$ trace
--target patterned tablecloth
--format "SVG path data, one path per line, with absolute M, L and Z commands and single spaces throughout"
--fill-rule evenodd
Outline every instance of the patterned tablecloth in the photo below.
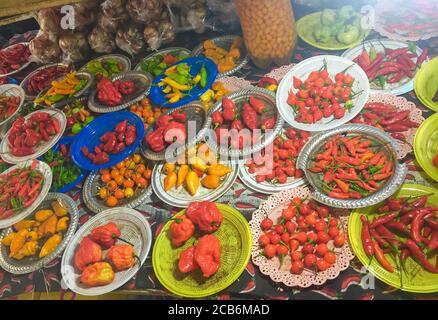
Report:
M 250 261 L 245 270 L 235 283 L 222 292 L 209 298 L 214 299 L 438 299 L 438 293 L 424 295 L 407 293 L 389 286 L 369 276 L 358 260 L 354 259 L 347 270 L 341 273 L 338 278 L 327 282 L 322 286 L 303 289 L 286 287 L 273 282 L 267 277 L 261 274 L 255 265 Z M 58 258 L 41 270 L 25 275 L 13 275 L 0 270 L 0 298 L 11 298 L 22 293 L 43 292 L 60 292 L 60 298 L 75 298 L 63 283 L 60 271 L 61 259 Z M 144 295 L 149 297 L 170 299 L 177 298 L 164 289 L 157 279 L 153 271 L 150 255 L 145 263 L 134 278 L 120 289 L 125 293 Z M 250 221 L 252 213 L 267 196 L 249 190 L 238 179 L 231 189 L 222 197 L 218 201 L 236 208 Z M 149 220 L 155 238 L 164 224 L 171 215 L 179 211 L 161 202 L 154 195 L 138 208 Z M 415 162 L 413 154 L 409 154 L 404 160 L 409 166 L 409 171 L 406 182 L 428 185 L 434 185 L 433 181 L 427 176 Z M 273 70 L 260 70 L 249 64 L 236 75 L 226 80 L 235 83 L 257 83 L 258 79 Z M 341 52 L 326 52 L 314 49 L 299 41 L 291 63 L 296 63 L 314 55 L 327 54 L 341 55 Z M 212 33 L 194 36 L 190 33 L 180 35 L 177 42 L 171 45 L 193 48 L 199 42 L 216 35 Z M 84 223 L 91 217 L 91 213 L 86 208 L 81 197 L 81 189 L 77 188 L 68 194 L 77 202 L 80 213 L 80 224 Z M 430 46 L 431 56 L 438 56 L 438 38 L 417 43 L 421 47 Z M 426 118 L 433 113 L 416 99 L 414 91 L 404 96 L 416 104 L 423 112 Z M 12 42 L 21 41 L 23 37 L 30 37 L 35 33 L 30 33 L 13 38 Z M 273 72 L 278 75 L 288 69 L 286 67 Z M 19 80 L 26 74 L 22 74 L 15 77 Z M 372 34 L 369 38 L 377 38 L 378 34 Z

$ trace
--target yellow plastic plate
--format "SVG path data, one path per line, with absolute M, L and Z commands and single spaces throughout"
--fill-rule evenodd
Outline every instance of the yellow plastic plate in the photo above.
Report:
M 422 103 L 429 108 L 434 111 L 438 112 L 438 102 L 435 102 L 432 100 L 435 94 L 438 89 L 438 56 L 428 62 L 423 64 L 421 68 L 417 73 L 414 80 L 414 89 L 417 96 Z
M 357 41 L 347 45 L 339 42 L 334 38 L 332 38 L 326 43 L 319 42 L 314 38 L 313 34 L 314 30 L 318 29 L 322 27 L 320 20 L 321 12 L 317 12 L 305 16 L 298 20 L 296 25 L 298 34 L 301 39 L 307 43 L 317 48 L 325 50 L 343 50 L 351 48 L 356 46 L 363 42 L 364 39 L 369 35 L 370 31 L 369 29 L 362 29 Z
M 250 258 L 252 242 L 251 234 L 249 224 L 243 215 L 235 209 L 229 206 L 215 203 L 222 214 L 224 219 L 219 229 L 213 234 L 220 240 L 221 248 L 220 268 L 217 273 L 209 278 L 205 279 L 199 269 L 188 274 L 184 274 L 179 271 L 178 266 L 179 256 L 182 251 L 189 247 L 202 235 L 198 232 L 181 247 L 177 248 L 173 248 L 169 235 L 169 231 L 172 220 L 168 221 L 158 236 L 155 243 L 153 250 L 152 262 L 154 271 L 158 279 L 164 287 L 174 294 L 184 297 L 193 298 L 200 298 L 212 295 L 223 290 L 235 282 L 244 270 Z M 175 216 L 183 215 L 186 210 L 183 210 Z
M 355 210 L 351 213 L 348 226 L 348 233 L 351 246 L 355 254 L 364 266 L 368 266 L 368 270 L 379 279 L 389 285 L 407 292 L 425 293 L 438 292 L 438 274 L 434 274 L 424 270 L 412 257 L 408 257 L 404 264 L 404 268 L 396 267 L 399 260 L 392 255 L 386 254 L 387 258 L 396 269 L 394 273 L 391 273 L 386 270 L 374 259 L 369 259 L 366 255 L 363 248 L 361 238 L 362 224 L 360 220 L 360 215 L 366 215 L 370 221 L 377 216 L 376 211 L 379 204 L 374 206 Z M 426 194 L 434 193 L 434 195 L 429 197 L 428 205 L 438 206 L 438 190 L 436 189 L 420 185 L 404 184 L 394 197 L 401 197 L 416 196 Z M 436 257 L 434 256 L 430 261 L 435 264 Z
M 416 132 L 414 140 L 414 149 L 415 157 L 417 161 L 423 169 L 430 177 L 436 181 L 438 181 L 438 168 L 434 166 L 432 160 L 435 155 L 438 154 L 438 113 L 437 113 L 426 119 L 420 126 Z

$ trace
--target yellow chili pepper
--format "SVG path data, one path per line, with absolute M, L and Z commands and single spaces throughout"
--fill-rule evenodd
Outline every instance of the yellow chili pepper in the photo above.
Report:
M 68 229 L 68 225 L 69 217 L 63 217 L 58 220 L 56 228 L 56 232 L 62 232 L 67 230 Z
M 32 256 L 35 254 L 38 247 L 38 242 L 36 241 L 28 241 L 30 242 L 26 242 L 20 250 L 11 257 L 17 260 L 19 260 L 23 259 L 23 258 L 28 256 Z
M 167 75 L 174 74 L 176 70 L 176 66 L 177 67 L 175 64 L 174 66 L 170 67 L 165 71 L 165 75 Z
M 163 167 L 162 172 L 163 170 L 163 173 L 167 175 L 168 174 L 175 171 L 175 164 L 173 163 L 166 163 Z
M 200 184 L 198 175 L 193 171 L 191 171 L 187 173 L 187 175 L 185 181 L 188 192 L 193 196 L 195 196 L 199 188 Z
M 192 89 L 192 87 L 188 85 L 184 85 L 180 84 L 177 82 L 167 77 L 161 81 L 167 84 L 176 89 L 183 91 L 187 91 L 191 89 Z
M 54 211 L 56 215 L 56 216 L 61 217 L 67 215 L 68 212 L 66 208 L 58 201 L 53 201 L 51 204 L 52 208 Z
M 170 98 L 168 102 L 171 103 L 175 103 L 179 101 L 182 97 L 181 95 L 177 94 L 176 94 L 171 98 Z
M 220 177 L 216 175 L 206 175 L 201 181 L 201 183 L 205 188 L 210 189 L 216 189 L 219 187 L 220 183 Z
M 178 171 L 177 184 L 178 188 L 179 187 L 183 184 L 188 173 L 190 169 L 190 168 L 188 165 L 184 164 L 182 165 L 181 165 Z
M 272 84 L 267 87 L 266 88 L 267 90 L 275 92 L 277 90 L 278 86 L 274 84 Z
M 44 231 L 44 235 L 48 234 L 52 234 L 52 235 L 56 233 L 58 219 L 56 215 L 52 215 L 47 221 Z
M 51 84 L 52 88 L 50 89 L 62 89 L 67 90 L 72 89 L 73 85 L 70 84 L 65 81 L 52 81 Z
M 40 210 L 35 213 L 35 219 L 40 222 L 42 222 L 46 220 L 55 213 L 53 211 L 48 209 L 49 210 Z
M 15 223 L 13 226 L 16 231 L 20 231 L 22 229 L 31 229 L 35 224 L 35 220 L 22 220 L 22 221 Z
M 79 79 L 76 76 L 76 72 L 72 72 L 68 74 L 67 73 L 65 80 L 67 80 L 67 79 L 74 83 L 76 85 L 80 83 Z
M 190 159 L 192 160 L 189 162 L 192 168 L 198 170 L 202 172 L 205 172 L 208 168 L 207 164 L 199 157 L 196 156 Z
M 10 246 L 12 241 L 13 240 L 17 233 L 16 232 L 12 232 L 10 233 L 1 240 L 2 244 L 6 246 Z
M 60 244 L 62 240 L 62 236 L 59 234 L 55 234 L 46 241 L 41 249 L 40 253 L 39 254 L 39 258 L 42 258 L 48 255 L 54 251 L 56 247 Z
M 232 172 L 232 169 L 224 165 L 220 164 L 212 164 L 208 169 L 208 174 L 211 175 L 216 175 L 220 177 L 227 175 L 227 174 Z
M 54 89 L 56 90 L 56 95 L 67 95 L 75 93 L 75 90 L 73 89 L 63 89 L 58 88 Z
M 164 181 L 164 188 L 166 192 L 167 192 L 172 189 L 175 185 L 177 181 L 177 175 L 174 171 L 169 173 L 168 173 Z
M 23 229 L 19 231 L 18 231 L 14 238 L 12 240 L 10 246 L 10 252 L 9 256 L 11 257 L 15 255 L 24 245 L 25 244 L 28 233 L 27 229 Z
M 172 87 L 168 85 L 163 89 L 163 93 L 167 93 L 166 94 L 171 92 L 172 91 Z
M 36 231 L 30 231 L 27 236 L 27 239 L 33 241 L 39 240 L 38 239 L 38 235 Z
M 196 85 L 200 82 L 201 78 L 201 75 L 199 74 L 197 74 L 193 79 L 194 84 Z
M 371 152 L 369 152 L 364 154 L 363 154 L 360 159 L 360 162 L 363 163 L 367 160 L 372 159 L 370 158 L 374 157 L 375 154 Z

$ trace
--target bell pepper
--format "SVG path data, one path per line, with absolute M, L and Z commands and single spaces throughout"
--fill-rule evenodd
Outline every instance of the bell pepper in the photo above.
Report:
M 62 232 L 67 230 L 68 229 L 68 225 L 69 217 L 63 217 L 59 219 L 56 226 L 56 232 Z
M 13 226 L 16 231 L 19 231 L 23 229 L 28 229 L 32 228 L 35 224 L 36 221 L 34 220 L 22 220 L 22 221 L 15 223 Z
M 195 254 L 195 246 L 191 246 L 180 253 L 178 265 L 179 270 L 183 273 L 188 273 L 197 269 L 199 267 L 198 266 L 194 258 Z
M 180 187 L 184 182 L 189 171 L 190 171 L 190 167 L 188 165 L 184 164 L 182 164 L 178 170 L 177 179 L 177 187 Z
M 195 249 L 195 260 L 197 264 L 200 268 L 202 272 L 204 277 L 208 278 L 217 272 L 220 266 L 220 252 L 221 254 L 220 242 L 216 236 L 212 235 L 205 235 L 199 239 Z
M 83 284 L 90 287 L 99 286 L 103 286 L 112 283 L 115 277 L 115 274 L 110 264 L 106 262 L 97 262 L 89 266 L 84 269 L 81 275 L 80 280 Z
M 192 202 L 187 209 L 186 214 L 189 219 L 196 225 L 197 225 L 200 231 L 210 233 L 216 231 L 220 226 L 222 222 L 223 217 L 216 204 L 210 201 L 202 201 L 200 202 Z
M 94 228 L 91 232 L 89 236 L 91 240 L 97 243 L 103 247 L 103 248 L 107 249 L 114 245 L 117 240 L 121 235 L 121 232 L 115 223 L 111 222 L 107 223 L 107 224 Z
M 201 181 L 201 183 L 205 188 L 210 189 L 217 189 L 219 186 L 221 181 L 219 176 L 215 175 L 206 175 Z
M 82 240 L 75 254 L 74 260 L 74 264 L 76 268 L 82 271 L 86 268 L 86 266 L 93 263 L 98 262 L 102 260 L 102 250 L 100 246 L 96 242 L 92 241 L 89 237 L 82 238 Z
M 114 267 L 116 271 L 126 270 L 134 266 L 136 257 L 133 246 L 126 244 L 118 244 L 120 245 L 115 245 L 110 248 L 106 255 L 105 260 L 111 263 Z
M 224 165 L 220 164 L 212 164 L 208 169 L 208 171 L 207 171 L 209 175 L 215 175 L 221 177 L 222 177 L 232 172 L 232 169 Z
M 173 122 L 166 126 L 164 131 L 163 134 L 165 142 L 170 144 L 173 143 L 178 140 L 183 141 L 187 140 L 186 139 L 187 134 L 187 130 L 185 125 L 179 122 Z
M 52 253 L 55 249 L 61 242 L 62 241 L 62 237 L 60 234 L 56 234 L 52 236 L 44 243 L 44 244 L 39 254 L 39 258 L 42 258 Z
M 35 219 L 40 222 L 42 222 L 46 220 L 55 213 L 51 210 L 40 210 L 35 213 Z
M 20 260 L 24 258 L 25 257 L 32 256 L 35 254 L 38 247 L 38 242 L 34 240 L 35 241 L 30 241 L 26 242 L 20 250 L 14 255 L 11 257 L 17 260 Z
M 195 196 L 199 188 L 200 183 L 199 182 L 199 177 L 196 172 L 195 172 L 192 170 L 187 173 L 185 181 L 187 189 L 192 196 Z
M 159 128 L 151 132 L 145 137 L 145 141 L 151 150 L 155 152 L 160 152 L 164 150 L 165 148 L 164 133 L 165 127 L 159 127 Z
M 174 172 L 169 172 L 166 176 L 164 180 L 164 188 L 166 192 L 170 191 L 175 185 L 177 181 L 177 176 L 176 172 L 172 171 Z
M 179 247 L 185 243 L 189 239 L 192 237 L 195 231 L 195 227 L 192 221 L 188 219 L 186 215 L 183 215 L 176 218 L 172 223 L 170 227 L 170 235 L 173 246 Z
M 28 234 L 28 230 L 27 229 L 23 229 L 17 232 L 17 233 L 13 238 L 10 245 L 10 252 L 9 256 L 12 257 L 16 254 L 17 254 L 20 249 L 24 246 Z

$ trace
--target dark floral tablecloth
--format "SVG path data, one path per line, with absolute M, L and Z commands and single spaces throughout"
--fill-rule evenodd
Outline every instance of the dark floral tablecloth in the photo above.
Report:
M 236 282 L 225 290 L 208 299 L 361 299 L 438 299 L 438 293 L 432 294 L 419 294 L 407 293 L 389 286 L 377 279 L 371 279 L 357 259 L 354 259 L 347 270 L 341 273 L 338 278 L 327 282 L 322 286 L 303 289 L 291 288 L 275 283 L 259 272 L 258 268 L 250 261 L 245 270 Z M 59 298 L 76 298 L 62 282 L 60 270 L 60 257 L 41 270 L 25 275 L 13 275 L 0 270 L 0 298 L 11 298 L 22 293 L 43 292 L 59 292 Z M 120 289 L 121 293 L 137 295 L 147 298 L 164 299 L 178 298 L 164 289 L 153 272 L 150 255 L 135 277 Z M 267 196 L 247 189 L 238 179 L 231 189 L 217 201 L 237 208 L 250 221 L 251 214 Z M 150 200 L 137 209 L 147 217 L 150 223 L 155 237 L 157 236 L 164 224 L 171 215 L 179 211 L 162 203 L 153 196 Z M 434 186 L 434 184 L 414 161 L 413 154 L 407 156 L 404 160 L 409 165 L 409 171 L 406 182 Z M 315 55 L 326 54 L 341 54 L 341 52 L 325 52 L 311 48 L 300 40 L 295 51 L 292 62 L 298 62 Z M 178 40 L 172 45 L 192 48 L 202 41 L 217 34 L 211 33 L 200 35 L 189 33 L 179 35 Z M 267 74 L 270 70 L 261 70 L 249 64 L 235 76 L 242 77 L 255 84 L 262 75 Z M 81 197 L 81 189 L 77 188 L 68 194 L 77 202 L 80 213 L 80 224 L 86 222 L 92 215 L 85 206 Z M 438 39 L 432 39 L 417 43 L 421 48 L 430 47 L 430 56 L 438 56 Z M 408 100 L 412 101 L 422 110 L 425 117 L 431 116 L 432 112 L 423 106 L 416 98 L 414 92 L 404 95 Z M 36 33 L 30 32 L 13 38 L 11 42 L 22 41 L 23 37 L 29 39 Z M 21 80 L 25 76 L 24 72 L 9 81 Z M 377 38 L 378 34 L 372 34 L 369 38 Z

